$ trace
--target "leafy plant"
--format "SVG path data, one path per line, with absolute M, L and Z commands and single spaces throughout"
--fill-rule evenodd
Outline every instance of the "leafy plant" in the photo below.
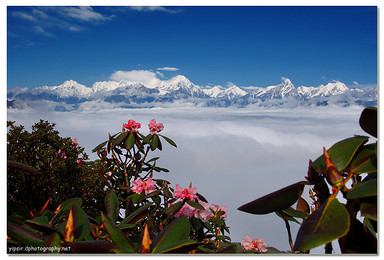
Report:
M 14 122 L 8 121 L 7 146 L 8 165 L 7 178 L 7 198 L 8 202 L 16 202 L 24 204 L 27 209 L 33 213 L 34 209 L 41 208 L 47 200 L 51 201 L 48 206 L 52 211 L 54 206 L 67 199 L 74 197 L 81 197 L 84 201 L 83 205 L 88 213 L 97 213 L 101 209 L 100 205 L 105 195 L 103 188 L 104 184 L 104 177 L 100 175 L 100 171 L 103 171 L 103 165 L 92 162 L 87 162 L 88 157 L 83 148 L 79 146 L 76 139 L 60 137 L 59 132 L 54 129 L 55 125 L 46 121 L 40 120 L 41 121 L 32 126 L 32 132 L 25 131 L 24 126 L 16 126 Z M 29 167 L 37 172 L 25 170 Z M 18 165 L 24 165 L 19 168 Z
M 296 183 L 241 206 L 238 210 L 254 214 L 266 214 L 274 212 L 285 221 L 292 252 L 308 252 L 314 248 L 325 244 L 325 253 L 332 253 L 332 241 L 337 239 L 342 253 L 377 253 L 377 142 L 367 144 L 369 137 L 365 136 L 355 136 L 338 142 L 328 149 L 323 148 L 323 154 L 314 161 L 310 161 L 306 181 Z M 359 120 L 361 128 L 377 139 L 377 109 L 370 107 L 364 109 Z M 289 221 L 300 224 L 300 229 L 293 245 Z M 314 204 L 312 208 L 301 196 L 305 186 L 310 186 L 309 192 Z M 296 202 L 296 209 L 291 208 Z
M 98 215 L 87 215 L 83 208 L 83 200 L 79 197 L 71 198 L 58 205 L 55 210 L 50 209 L 45 206 L 39 210 L 34 210 L 39 213 L 31 215 L 21 203 L 10 203 L 8 215 L 8 248 L 9 252 L 21 246 L 20 252 L 25 252 L 30 245 L 35 246 L 35 252 L 45 252 L 49 248 L 55 247 L 61 252 L 68 248 L 71 252 L 84 253 L 220 253 L 237 252 L 239 248 L 230 242 L 230 238 L 226 234 L 229 230 L 225 222 L 226 208 L 211 204 L 190 184 L 189 188 L 183 190 L 178 184 L 172 189 L 169 182 L 161 178 L 154 178 L 155 173 L 168 172 L 168 170 L 158 166 L 159 157 L 150 158 L 150 151 L 161 150 L 163 141 L 177 148 L 174 141 L 158 133 L 165 127 L 153 120 L 149 124 L 150 134 L 144 135 L 137 130 L 142 126 L 131 119 L 128 124 L 124 124 L 121 132 L 114 135 L 110 135 L 108 140 L 95 147 L 93 151 L 97 153 L 100 159 L 93 163 L 103 166 L 101 175 L 105 177 L 105 196 L 102 202 L 98 201 L 102 208 Z M 10 163 L 9 167 L 31 172 L 36 170 L 28 166 Z

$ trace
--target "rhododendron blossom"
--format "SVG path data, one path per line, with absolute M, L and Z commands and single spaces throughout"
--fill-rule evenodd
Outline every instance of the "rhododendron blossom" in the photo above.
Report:
M 162 123 L 158 123 L 158 125 L 155 120 L 156 119 L 152 119 L 149 124 L 150 134 L 155 134 L 161 132 L 164 128 L 164 127 Z
M 220 206 L 213 204 L 209 207 L 215 212 L 216 215 L 219 211 L 221 211 L 226 212 L 220 216 L 220 218 L 224 218 L 228 216 L 226 215 L 227 211 L 227 206 L 218 207 Z
M 125 129 L 126 128 L 129 131 L 134 132 L 138 132 L 137 128 L 138 130 L 141 126 L 141 124 L 134 121 L 135 120 L 130 120 L 129 119 L 128 124 L 125 124 L 123 125 Z
M 180 217 L 178 216 L 184 215 L 189 218 L 193 217 L 195 214 L 195 208 L 187 204 L 184 204 L 182 208 L 175 214 L 175 217 Z
M 139 194 L 145 191 L 145 195 L 155 191 L 155 186 L 156 182 L 151 179 L 153 178 L 150 178 L 145 181 L 143 181 L 140 179 L 138 179 L 132 182 L 132 186 L 131 190 L 136 193 Z
M 206 221 L 210 219 L 210 218 L 214 216 L 211 210 L 210 209 L 210 204 L 204 202 L 200 200 L 198 200 L 198 203 L 203 206 L 205 210 L 197 209 L 195 209 L 195 218 L 200 219 Z
M 252 239 L 248 234 L 244 237 L 246 238 L 242 240 L 241 244 L 245 250 L 254 250 L 260 252 L 267 252 L 267 249 L 265 248 L 266 244 L 263 240 L 263 238 L 257 239 Z
M 178 184 L 176 184 L 174 193 L 174 197 L 177 198 L 185 199 L 189 200 L 193 200 L 197 198 L 196 192 L 197 190 L 197 188 L 182 189 Z

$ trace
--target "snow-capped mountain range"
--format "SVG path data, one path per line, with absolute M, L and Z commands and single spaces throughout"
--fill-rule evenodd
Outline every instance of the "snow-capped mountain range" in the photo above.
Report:
M 181 104 L 185 103 L 202 106 L 216 106 L 221 107 L 232 106 L 243 107 L 253 104 L 264 107 L 277 106 L 291 107 L 302 106 L 322 106 L 330 104 L 341 106 L 359 105 L 364 106 L 372 106 L 377 105 L 377 89 L 349 89 L 344 83 L 336 81 L 316 87 L 300 86 L 296 88 L 288 78 L 282 78 L 281 84 L 264 87 L 257 87 L 241 88 L 231 83 L 225 88 L 221 86 L 203 87 L 194 84 L 184 76 L 179 75 L 167 80 L 161 80 L 157 79 L 150 83 L 145 85 L 139 82 L 127 81 L 109 81 L 95 82 L 91 88 L 70 80 L 58 86 L 45 86 L 33 88 L 13 88 L 8 90 L 8 107 L 18 107 L 33 106 L 46 102 L 53 104 L 55 110 L 74 110 L 82 106 L 97 104 L 101 108 L 103 104 L 108 106 L 133 108 L 137 107 L 150 107 L 168 105 L 172 103 Z

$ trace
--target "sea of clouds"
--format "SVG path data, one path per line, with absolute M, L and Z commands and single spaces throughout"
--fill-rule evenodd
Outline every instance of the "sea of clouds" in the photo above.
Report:
M 145 134 L 149 133 L 147 125 L 152 118 L 166 126 L 162 133 L 176 142 L 179 147 L 175 148 L 163 141 L 163 151 L 152 155 L 161 157 L 157 166 L 169 169 L 170 173 L 157 173 L 156 178 L 164 178 L 170 181 L 172 185 L 178 184 L 185 188 L 191 183 L 210 203 L 228 206 L 227 224 L 230 228 L 232 241 L 239 242 L 248 234 L 254 238 L 263 238 L 268 246 L 272 246 L 284 251 L 289 250 L 288 237 L 283 220 L 273 213 L 265 215 L 253 215 L 236 210 L 239 206 L 279 189 L 304 179 L 307 173 L 309 159 L 315 160 L 322 152 L 323 146 L 328 148 L 337 141 L 356 135 L 367 135 L 360 129 L 358 121 L 363 107 L 353 107 L 343 108 L 330 106 L 326 107 L 283 109 L 264 109 L 255 107 L 239 108 L 201 108 L 193 106 L 135 109 L 114 109 L 94 110 L 86 109 L 70 112 L 57 112 L 29 109 L 8 109 L 6 118 L 24 126 L 30 131 L 32 125 L 42 119 L 54 122 L 61 136 L 77 138 L 79 143 L 94 160 L 98 157 L 91 151 L 94 147 L 108 138 L 108 133 L 117 133 L 128 120 L 132 119 L 142 124 L 141 132 Z M 299 225 L 291 222 L 292 233 L 294 241 Z M 310 204 L 307 187 L 302 194 Z M 315 253 L 324 253 L 323 247 L 311 251 Z M 338 245 L 334 242 L 334 251 L 339 253 Z

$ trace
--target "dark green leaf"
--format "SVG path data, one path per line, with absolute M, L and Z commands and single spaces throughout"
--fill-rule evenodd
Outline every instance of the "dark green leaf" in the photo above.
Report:
M 173 213 L 171 214 L 178 212 L 182 207 L 184 203 L 181 201 L 178 202 L 168 207 L 165 212 L 166 214 Z
M 293 217 L 287 214 L 282 211 L 278 211 L 276 212 L 275 212 L 277 216 L 278 216 L 283 219 L 285 218 L 289 221 L 296 222 L 294 223 L 301 224 L 300 222 L 299 222 Z
M 192 200 L 188 200 L 185 202 L 194 208 L 202 210 L 206 210 L 205 209 L 202 205 L 197 202 L 191 201 Z
M 295 203 L 301 195 L 303 191 L 304 186 L 310 184 L 307 182 L 299 182 L 279 190 L 248 203 L 238 208 L 238 210 L 246 212 L 253 214 L 266 214 L 277 211 L 286 209 Z
M 25 164 L 9 160 L 7 160 L 7 167 L 10 168 L 22 170 L 32 174 L 33 175 L 41 175 L 41 173 L 37 170 L 36 169 Z
M 159 139 L 157 135 L 155 134 L 154 134 L 151 139 L 150 144 L 151 150 L 153 151 L 157 148 L 159 143 Z
M 355 173 L 357 174 L 366 173 L 376 172 L 377 170 L 377 164 L 376 147 L 376 143 L 372 143 L 374 144 L 369 144 L 362 147 L 354 157 L 350 165 L 350 169 Z
M 132 203 L 136 204 L 137 203 L 141 202 L 144 198 L 144 192 L 143 192 L 139 194 L 135 193 L 132 197 Z
M 364 218 L 363 224 L 365 229 L 369 231 L 367 232 L 369 232 L 375 237 L 377 237 L 376 231 L 375 230 L 370 219 L 366 217 L 367 218 Z
M 118 208 L 119 204 L 118 199 L 116 195 L 113 191 L 109 191 L 106 196 L 104 200 L 104 202 L 107 214 L 110 220 L 111 220 L 114 222 L 116 222 L 118 215 Z
M 338 142 L 331 147 L 328 151 L 330 158 L 339 172 L 343 171 L 349 164 L 352 160 L 353 157 L 359 148 L 368 141 L 368 137 L 364 136 L 356 136 L 354 137 L 348 138 Z M 323 154 L 312 163 L 312 167 L 318 172 L 321 173 L 325 173 L 325 168 L 324 155 Z
M 360 206 L 361 216 L 363 216 L 370 219 L 377 221 L 377 203 L 370 203 L 362 202 Z
M 38 246 L 42 247 L 45 246 L 45 237 L 37 233 L 35 233 L 27 229 L 22 226 L 8 221 L 7 224 L 7 234 L 12 240 L 17 241 L 20 245 L 25 246 Z
M 377 179 L 375 178 L 376 179 L 372 179 L 358 183 L 350 190 L 347 192 L 346 197 L 349 199 L 354 199 L 366 197 L 373 196 L 377 195 Z
M 122 221 L 118 224 L 119 229 L 122 225 L 127 224 L 133 224 L 137 222 L 143 218 L 148 212 L 148 209 L 153 203 L 150 202 L 142 206 L 129 215 Z
M 162 137 L 171 145 L 175 147 L 177 147 L 176 143 L 174 141 L 167 137 L 162 135 L 159 135 Z
M 17 202 L 9 201 L 7 203 L 7 208 L 10 213 L 11 212 L 18 217 L 25 219 L 31 217 L 30 214 L 23 204 Z M 8 216 L 12 215 L 9 213 Z
M 102 221 L 104 228 L 116 246 L 120 247 L 125 248 L 130 250 L 135 253 L 136 249 L 133 244 L 117 226 L 102 212 L 101 214 L 102 218 Z
M 377 108 L 373 107 L 366 107 L 361 114 L 359 121 L 359 123 L 362 129 L 369 134 L 377 138 Z
M 158 160 L 160 157 L 155 157 L 153 158 L 148 161 L 147 162 L 147 163 Z
M 284 212 L 284 213 L 288 215 L 296 218 L 300 218 L 304 219 L 304 218 L 308 217 L 308 213 L 307 213 L 293 209 L 294 208 L 290 207 L 282 211 Z
M 303 222 L 298 232 L 294 246 L 294 250 L 304 252 L 332 241 L 343 236 L 348 232 L 350 223 L 348 211 L 346 210 L 344 205 L 339 202 L 336 198 L 329 197 L 327 201 L 321 205 L 321 207 L 306 218 Z
M 194 241 L 189 241 L 188 239 L 190 231 L 190 225 L 187 217 L 183 215 L 174 220 L 161 231 L 158 235 L 153 241 L 151 245 L 151 253 L 162 253 L 167 252 L 180 246 L 186 243 L 197 243 Z M 179 243 L 182 241 L 184 243 Z
M 112 148 L 114 148 L 114 147 L 119 145 L 123 143 L 127 137 L 127 135 L 131 132 L 124 132 L 120 134 L 119 134 L 115 140 L 113 141 L 111 149 Z
M 93 240 L 92 236 L 91 235 L 91 227 L 87 216 L 80 206 L 76 204 L 75 203 L 72 207 L 72 211 L 74 224 L 74 233 L 75 239 L 77 238 L 80 240 L 86 239 L 87 240 Z
M 103 142 L 97 146 L 91 151 L 94 152 L 95 152 L 106 145 L 108 141 L 105 141 Z
M 132 149 L 134 145 L 136 140 L 135 139 L 135 135 L 132 133 L 131 132 L 125 142 L 125 148 L 128 150 Z
M 46 252 L 53 253 L 59 253 L 60 246 L 61 240 L 60 236 L 57 232 L 54 232 L 47 238 L 46 242 L 45 247 L 47 247 L 48 251 Z M 49 249 L 53 250 L 54 251 L 49 251 Z

